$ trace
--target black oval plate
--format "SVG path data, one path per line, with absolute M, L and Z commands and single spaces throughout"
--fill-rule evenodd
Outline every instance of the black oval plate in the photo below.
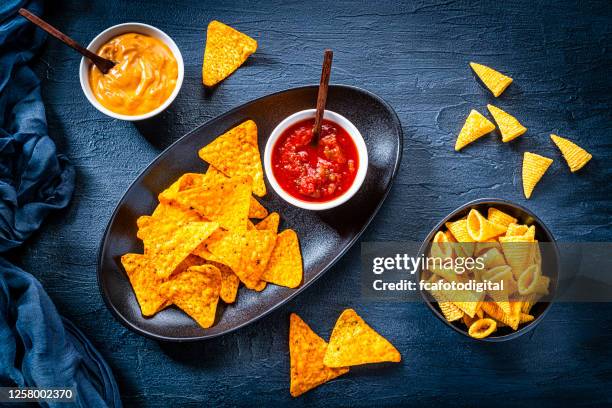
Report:
M 142 253 L 142 244 L 136 237 L 136 220 L 138 216 L 151 213 L 157 204 L 157 195 L 182 174 L 188 172 L 205 172 L 207 165 L 197 155 L 198 150 L 229 129 L 247 119 L 253 119 L 258 127 L 259 145 L 262 155 L 268 137 L 279 122 L 292 113 L 316 106 L 317 86 L 312 86 L 292 89 L 256 99 L 210 121 L 184 136 L 159 155 L 139 176 L 128 189 L 116 207 L 101 241 L 98 263 L 98 281 L 102 295 L 108 307 L 121 323 L 140 334 L 160 340 L 171 341 L 191 341 L 215 337 L 230 332 L 255 321 L 283 304 L 304 290 L 332 266 L 356 241 L 374 217 L 388 193 L 401 161 L 403 139 L 401 125 L 395 111 L 379 97 L 359 88 L 335 85 L 329 88 L 327 108 L 344 116 L 354 123 L 364 137 L 368 149 L 369 165 L 366 178 L 359 192 L 345 204 L 335 209 L 319 212 L 308 211 L 291 206 L 278 197 L 268 184 L 268 195 L 259 201 L 270 211 L 277 211 L 282 216 L 280 229 L 293 228 L 299 236 L 304 264 L 304 281 L 296 290 L 269 284 L 263 292 L 256 292 L 241 288 L 235 304 L 225 305 L 220 301 L 215 325 L 208 329 L 201 328 L 185 313 L 173 307 L 164 310 L 149 318 L 143 317 L 127 277 L 120 263 L 120 256 L 129 252 Z

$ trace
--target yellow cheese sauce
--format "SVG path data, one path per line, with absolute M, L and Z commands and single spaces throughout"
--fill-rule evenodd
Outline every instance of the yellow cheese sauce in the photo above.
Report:
M 118 114 L 131 115 L 138 115 L 147 113 L 155 109 L 164 103 L 172 93 L 175 88 L 178 75 L 178 65 L 176 59 L 167 45 L 160 40 L 147 35 L 135 33 L 127 33 L 113 38 L 101 47 L 97 54 L 117 63 L 107 74 L 103 74 L 93 63 L 89 75 L 91 88 L 96 98 L 104 107 Z

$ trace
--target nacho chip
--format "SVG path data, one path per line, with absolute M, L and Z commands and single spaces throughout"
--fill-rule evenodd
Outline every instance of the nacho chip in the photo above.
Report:
M 346 309 L 341 315 L 337 321 L 332 333 L 326 353 L 323 361 L 326 366 L 331 367 L 345 367 L 370 363 L 387 362 L 401 362 L 400 352 L 387 340 L 375 331 L 352 309 Z
M 464 124 L 457 138 L 455 146 L 455 151 L 459 151 L 464 147 L 469 144 L 491 132 L 495 129 L 495 125 L 477 111 L 472 109 Z
M 242 65 L 250 55 L 256 51 L 257 47 L 257 41 L 250 37 L 218 21 L 212 20 L 208 26 L 202 73 L 204 86 L 212 87 L 230 75 Z
M 221 230 L 219 229 L 195 249 L 193 253 L 207 260 L 221 263 L 229 267 L 233 270 L 239 266 L 243 246 L 245 242 L 244 232 L 237 232 Z
M 181 263 L 207 238 L 220 226 L 214 222 L 192 222 L 173 230 L 157 236 L 152 236 L 149 241 L 149 254 L 155 267 L 156 273 L 160 278 L 168 278 Z
M 221 287 L 221 273 L 215 266 L 207 264 L 206 265 L 194 266 L 190 268 L 186 271 L 175 276 L 160 286 L 160 292 L 169 299 L 171 302 L 184 311 L 195 320 L 198 324 L 204 328 L 208 328 L 213 325 L 215 318 L 217 305 Z
M 218 222 L 221 227 L 227 230 L 236 231 L 242 231 L 246 230 L 248 213 L 251 194 L 250 179 L 236 177 L 211 186 L 206 185 L 201 187 L 196 187 L 180 192 L 176 196 L 176 203 L 186 209 L 193 210 L 209 220 Z
M 278 213 L 274 212 L 270 214 L 265 218 L 254 227 L 260 230 L 270 230 L 276 232 L 278 231 L 278 227 L 280 222 L 280 217 Z
M 248 230 L 244 234 L 244 246 L 243 244 L 239 264 L 233 270 L 247 288 L 261 291 L 265 286 L 260 283 L 263 274 L 266 268 L 275 245 L 277 235 L 273 230 Z
M 207 185 L 211 185 L 221 183 L 219 182 L 227 181 L 230 177 L 227 176 L 210 164 L 207 171 L 204 176 L 204 180 L 203 184 Z M 250 218 L 261 219 L 265 218 L 268 214 L 267 209 L 253 197 L 251 197 L 250 201 L 248 217 Z
M 488 104 L 487 107 L 494 119 L 499 129 L 502 136 L 502 142 L 506 143 L 515 139 L 526 132 L 527 128 L 522 125 L 516 118 L 504 111 L 492 105 Z
M 275 245 L 266 268 L 262 276 L 262 280 L 278 285 L 293 288 L 299 286 L 302 280 L 303 274 L 302 260 L 298 238 L 296 232 L 290 229 L 282 231 L 277 237 Z
M 467 218 L 467 229 L 468 233 L 473 240 L 479 242 L 483 242 L 501 235 L 505 233 L 507 228 L 503 226 L 492 222 L 487 219 L 476 209 L 471 209 Z
M 325 341 L 316 334 L 312 330 L 300 317 L 292 313 L 290 317 L 289 345 L 290 353 L 290 393 L 294 398 L 349 371 L 349 367 L 332 368 L 325 366 L 323 361 L 328 345 Z
M 160 203 L 167 203 L 173 201 L 178 193 L 182 191 L 187 190 L 191 188 L 199 187 L 203 185 L 204 175 L 199 173 L 187 173 L 184 174 L 168 188 L 160 193 L 158 197 Z
M 221 263 L 213 262 L 208 262 L 217 267 L 221 274 L 221 282 L 220 297 L 224 302 L 229 304 L 234 303 L 236 298 L 240 283 L 239 279 L 229 267 Z
M 550 134 L 551 138 L 561 152 L 572 172 L 576 172 L 586 165 L 591 159 L 592 155 L 582 148 L 569 140 L 553 134 Z
M 128 253 L 121 257 L 121 262 L 127 274 L 141 309 L 143 316 L 151 316 L 169 305 L 169 301 L 159 292 L 159 286 L 163 281 L 155 272 L 155 267 L 148 256 L 139 254 Z
M 525 152 L 524 155 L 522 173 L 524 195 L 528 199 L 530 198 L 535 187 L 547 170 L 553 161 L 552 159 L 529 152 Z
M 472 62 L 469 63 L 471 67 L 480 79 L 484 84 L 494 95 L 496 97 L 500 96 L 504 91 L 512 82 L 512 78 L 509 77 L 487 66 Z
M 494 207 L 489 207 L 487 214 L 487 219 L 493 223 L 507 227 L 512 223 L 516 223 L 519 221 L 510 215 Z
M 263 219 L 267 217 L 268 216 L 268 212 L 266 208 L 256 199 L 253 197 L 251 197 L 248 215 L 249 218 L 259 219 Z
M 468 334 L 472 337 L 479 339 L 486 338 L 496 330 L 497 324 L 495 320 L 488 318 L 484 318 L 476 321 L 469 326 Z
M 266 194 L 266 188 L 264 183 L 263 172 L 257 138 L 257 126 L 252 120 L 248 120 L 231 129 L 200 150 L 198 154 L 201 159 L 207 162 L 226 175 L 233 178 L 249 176 L 252 180 L 252 189 L 254 194 L 261 197 Z

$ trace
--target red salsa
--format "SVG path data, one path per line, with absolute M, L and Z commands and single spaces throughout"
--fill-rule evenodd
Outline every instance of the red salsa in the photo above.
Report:
M 347 132 L 339 125 L 328 120 L 323 121 L 318 144 L 311 144 L 314 119 L 308 119 L 299 122 L 284 131 L 277 141 L 273 148 L 271 161 L 274 175 L 281 187 L 292 196 L 305 201 L 318 202 L 329 201 L 341 195 L 350 188 L 355 178 L 359 164 L 357 148 L 354 142 Z

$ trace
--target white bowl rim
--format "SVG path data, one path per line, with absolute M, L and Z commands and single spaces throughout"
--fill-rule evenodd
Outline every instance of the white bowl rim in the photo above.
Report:
M 184 78 L 184 62 L 180 50 L 172 38 L 163 31 L 153 26 L 147 24 L 134 22 L 128 22 L 112 26 L 104 30 L 91 40 L 86 48 L 94 53 L 98 51 L 99 47 L 112 38 L 123 33 L 132 32 L 138 32 L 150 35 L 151 33 L 167 45 L 170 49 L 177 61 L 178 69 L 177 81 L 173 91 L 163 104 L 151 111 L 140 115 L 127 115 L 114 112 L 103 106 L 94 96 L 89 83 L 89 68 L 91 64 L 87 58 L 82 57 L 79 68 L 79 77 L 82 90 L 89 102 L 98 110 L 106 115 L 116 119 L 128 121 L 138 121 L 151 118 L 165 110 L 174 100 L 178 94 L 182 85 Z M 150 31 L 145 33 L 141 30 Z
M 336 123 L 345 129 L 356 145 L 359 161 L 357 173 L 351 187 L 341 195 L 329 201 L 321 202 L 313 202 L 302 200 L 291 195 L 282 188 L 277 181 L 272 170 L 271 158 L 273 148 L 276 142 L 285 130 L 296 123 L 305 119 L 314 118 L 316 109 L 307 109 L 295 113 L 289 116 L 279 123 L 272 132 L 266 143 L 264 154 L 264 166 L 268 181 L 274 190 L 282 199 L 295 206 L 304 209 L 317 211 L 331 209 L 339 206 L 345 203 L 357 193 L 361 187 L 365 179 L 368 168 L 368 158 L 367 147 L 363 137 L 355 125 L 345 117 L 333 111 L 329 110 L 324 110 L 324 118 Z

